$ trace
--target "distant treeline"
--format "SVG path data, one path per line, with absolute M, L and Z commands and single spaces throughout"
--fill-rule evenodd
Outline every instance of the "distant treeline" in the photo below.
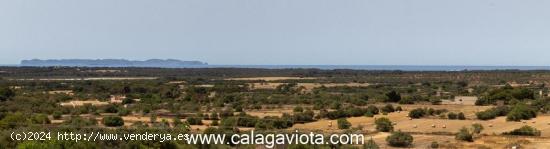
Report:
M 483 71 L 398 71 L 376 70 L 361 70 L 339 69 L 332 70 L 310 69 L 269 69 L 247 68 L 153 68 L 131 67 L 0 67 L 0 77 L 5 78 L 47 78 L 52 77 L 56 78 L 63 77 L 158 77 L 170 80 L 196 78 L 208 79 L 213 78 L 242 77 L 271 77 L 276 76 L 313 77 L 321 77 L 334 82 L 366 82 L 375 83 L 379 82 L 384 83 L 413 83 L 437 81 L 454 81 L 461 80 L 469 82 L 481 82 L 493 84 L 505 84 L 504 80 L 519 83 L 529 83 L 533 81 L 538 81 L 543 83 L 550 79 L 550 71 L 541 70 L 535 71 L 505 70 Z

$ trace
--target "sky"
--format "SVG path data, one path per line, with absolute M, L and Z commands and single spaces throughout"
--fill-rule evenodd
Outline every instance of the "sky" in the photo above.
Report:
M 510 66 L 550 66 L 550 1 L 546 0 L 77 0 L 0 0 L 0 64 L 15 64 L 24 59 L 61 59 L 76 58 L 91 59 L 120 58 L 134 60 L 142 60 L 154 58 L 206 61 L 210 64 L 239 65 L 479 65 Z

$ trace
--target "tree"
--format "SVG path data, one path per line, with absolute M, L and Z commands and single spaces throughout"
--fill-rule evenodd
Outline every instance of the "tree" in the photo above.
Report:
M 122 118 L 118 116 L 107 116 L 103 118 L 103 124 L 106 126 L 110 127 L 114 127 L 123 126 L 124 124 L 124 122 Z
M 351 127 L 351 123 L 344 118 L 341 118 L 337 120 L 338 128 L 341 129 L 347 129 Z
M 410 134 L 403 132 L 399 131 L 395 131 L 397 132 L 394 132 L 389 136 L 386 138 L 386 140 L 390 146 L 395 147 L 407 147 L 411 145 L 412 145 L 413 139 L 413 138 Z
M 537 115 L 536 111 L 531 108 L 528 106 L 522 103 L 517 103 L 513 108 L 507 115 L 507 118 L 505 118 L 509 121 L 514 121 L 527 120 L 536 117 Z
M 392 123 L 388 118 L 384 117 L 380 118 L 379 118 L 375 120 L 376 129 L 379 131 L 384 132 L 389 132 L 393 131 L 393 127 Z
M 387 98 L 387 102 L 399 102 L 401 99 L 401 95 L 395 91 L 393 90 L 385 94 Z

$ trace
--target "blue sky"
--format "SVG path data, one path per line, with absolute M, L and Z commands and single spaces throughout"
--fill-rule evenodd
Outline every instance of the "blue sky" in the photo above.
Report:
M 550 65 L 550 1 L 546 0 L 154 0 L 30 0 L 26 1 L 14 0 L 0 0 L 0 64 L 14 64 L 23 59 L 98 58 L 122 58 L 136 60 L 155 58 L 168 58 L 205 61 L 211 64 L 284 64 L 379 65 Z

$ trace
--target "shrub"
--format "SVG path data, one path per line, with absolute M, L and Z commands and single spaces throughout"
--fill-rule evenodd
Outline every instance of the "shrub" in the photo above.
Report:
M 424 109 L 420 108 L 416 108 L 416 109 L 411 110 L 408 115 L 409 117 L 413 118 L 417 119 L 415 118 L 420 118 L 424 116 L 425 114 L 426 116 L 426 111 Z
M 385 94 L 387 98 L 386 102 L 399 102 L 401 99 L 401 95 L 395 91 L 391 91 Z
M 430 144 L 430 148 L 435 148 L 433 149 L 438 148 L 439 148 L 439 146 L 438 142 L 434 141 Z
M 211 124 L 213 126 L 218 126 L 219 125 L 218 120 L 213 120 Z
M 202 118 L 198 117 L 187 117 L 186 120 L 188 124 L 193 125 L 200 125 L 204 124 L 202 122 Z
M 376 127 L 377 130 L 383 132 L 388 132 L 393 131 L 393 126 L 391 121 L 387 118 L 383 117 L 384 118 L 380 118 L 376 119 L 375 123 Z
M 465 113 L 461 112 L 457 114 L 459 115 L 456 117 L 460 120 L 465 120 L 466 119 L 464 114 Z
M 53 112 L 52 117 L 57 120 L 61 119 L 62 117 L 62 112 L 58 111 L 54 111 L 56 112 Z
M 386 140 L 390 146 L 395 147 L 407 147 L 411 145 L 412 145 L 413 139 L 413 138 L 410 134 L 399 131 L 395 132 L 394 131 L 391 135 L 386 138 Z
M 456 134 L 455 139 L 463 141 L 473 142 L 473 137 L 469 130 L 465 127 L 464 127 Z
M 36 114 L 32 116 L 31 119 L 32 123 L 37 124 L 50 124 L 51 122 L 47 116 L 48 115 L 42 114 Z
M 449 112 L 447 115 L 448 119 L 457 119 L 457 114 L 456 114 L 453 112 Z
M 400 106 L 398 106 L 394 109 L 397 111 L 403 111 L 402 107 Z
M 216 112 L 212 112 L 210 115 L 210 120 L 219 120 L 218 113 Z
M 296 112 L 294 113 L 299 112 L 303 112 L 304 110 L 301 106 L 296 106 L 293 110 L 293 112 Z
M 430 103 L 433 105 L 440 105 L 442 101 L 443 100 L 436 98 L 438 99 L 433 98 L 435 99 L 430 99 Z
M 523 126 L 520 128 L 516 129 L 509 132 L 506 132 L 502 134 L 508 135 L 512 135 L 527 136 L 540 136 L 541 134 L 542 133 L 538 130 L 530 126 Z
M 482 133 L 480 132 L 485 128 L 480 124 L 474 123 L 476 124 L 472 124 L 472 129 L 473 133 L 478 134 Z
M 369 105 L 366 110 L 366 112 L 373 113 L 371 114 L 375 115 L 379 113 L 379 109 L 375 106 L 373 105 Z
M 496 118 L 498 116 L 504 116 L 508 114 L 510 110 L 508 107 L 504 106 L 500 106 L 498 107 L 492 108 L 485 111 L 478 112 L 476 113 L 476 117 L 481 120 L 487 120 Z
M 514 121 L 527 120 L 536 117 L 537 114 L 536 111 L 524 104 L 523 104 L 519 103 L 521 104 L 516 104 L 512 110 L 507 114 L 507 118 L 505 118 L 509 121 Z
M 414 104 L 414 103 L 413 99 L 409 98 L 404 98 L 402 99 L 397 103 L 402 104 Z
M 338 128 L 341 129 L 347 129 L 351 127 L 351 123 L 346 120 L 348 119 L 342 118 L 341 118 L 337 120 Z
M 104 117 L 102 123 L 106 126 L 110 127 L 114 127 L 123 126 L 124 124 L 124 123 L 123 119 L 119 116 L 106 116 L 108 117 Z
M 395 111 L 395 108 L 392 106 L 394 105 L 388 104 L 381 108 L 381 109 L 383 112 L 390 113 Z
M 373 139 L 369 139 L 363 146 L 363 149 L 379 149 L 379 147 Z

